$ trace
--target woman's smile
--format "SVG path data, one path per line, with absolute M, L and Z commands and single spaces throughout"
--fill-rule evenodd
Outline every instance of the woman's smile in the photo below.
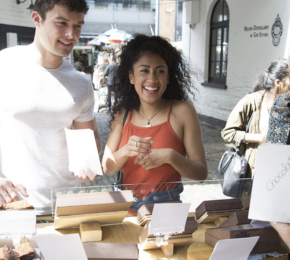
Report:
M 162 99 L 162 96 L 166 89 L 167 85 L 169 82 L 168 66 L 167 65 L 163 58 L 161 58 L 158 54 L 150 52 L 145 52 L 133 66 L 133 72 L 130 72 L 129 76 L 131 85 L 133 83 L 141 101 L 143 99 L 150 102 L 154 102 Z M 154 100 L 152 99 L 154 96 Z

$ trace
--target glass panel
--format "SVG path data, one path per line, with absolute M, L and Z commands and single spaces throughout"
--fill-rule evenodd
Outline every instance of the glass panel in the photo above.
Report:
M 221 55 L 221 50 L 220 46 L 216 46 L 216 61 L 220 61 Z
M 218 78 L 220 77 L 220 70 L 221 70 L 220 66 L 220 62 L 216 62 L 215 71 L 215 77 Z
M 227 40 L 228 32 L 228 28 L 224 28 L 224 35 L 223 39 L 224 37 L 223 46 L 223 61 L 226 62 L 227 62 L 228 50 L 228 38 Z
M 183 2 L 178 2 L 178 12 L 183 12 Z
M 210 77 L 215 77 L 215 65 L 216 63 L 215 62 L 211 62 L 210 75 Z
M 206 180 L 203 182 L 187 181 L 166 183 L 142 184 L 114 185 L 115 191 L 127 190 L 131 190 L 133 194 L 142 200 L 142 193 L 147 194 L 151 194 L 157 192 L 164 192 L 164 196 L 170 196 L 169 190 L 176 188 L 181 182 L 183 185 L 183 191 L 180 195 L 180 200 L 184 203 L 191 203 L 190 212 L 195 212 L 196 208 L 205 200 L 232 199 L 232 197 L 229 197 L 223 194 L 222 186 L 222 180 Z M 107 185 L 103 185 L 82 187 L 60 188 L 55 189 L 51 191 L 51 196 L 50 213 L 55 213 L 55 209 L 56 201 L 58 195 L 75 194 L 93 193 L 104 192 L 113 192 L 113 186 L 110 184 Z M 252 179 L 240 179 L 237 183 L 241 183 L 240 185 L 244 187 L 242 195 L 242 199 L 248 194 L 252 183 Z M 158 203 L 158 196 L 156 199 L 154 195 L 153 199 Z M 31 195 L 31 190 L 27 192 Z M 45 191 L 40 191 L 40 195 Z M 115 197 L 112 197 L 111 201 L 113 201 Z M 83 205 L 87 202 L 82 202 Z M 47 189 L 45 192 L 49 192 Z
M 221 78 L 226 78 L 227 74 L 227 62 L 223 62 L 222 65 L 222 69 Z
M 211 36 L 211 44 L 214 45 L 216 44 L 217 40 L 217 29 L 212 29 Z
M 212 46 L 211 49 L 211 61 L 216 61 L 216 46 Z
M 217 32 L 217 40 L 216 45 L 220 45 L 219 46 L 221 45 L 222 35 L 222 29 L 218 29 Z
M 226 1 L 224 1 L 224 12 L 223 21 L 228 21 L 229 19 L 229 9 L 228 5 Z
M 215 7 L 215 9 L 214 9 L 211 22 L 213 23 L 214 22 L 222 22 L 223 20 L 223 0 L 222 0 L 220 1 L 219 1 Z
M 224 43 L 228 43 L 228 36 L 227 38 L 228 34 L 228 28 L 224 28 L 224 37 L 223 35 L 224 42 L 223 40 Z

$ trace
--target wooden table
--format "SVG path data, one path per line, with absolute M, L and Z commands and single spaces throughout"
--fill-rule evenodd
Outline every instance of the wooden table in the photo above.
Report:
M 139 250 L 139 260 L 155 260 L 159 259 L 178 260 L 208 260 L 212 252 L 213 248 L 205 242 L 205 230 L 208 228 L 216 228 L 217 226 L 213 223 L 209 223 L 205 224 L 198 224 L 198 230 L 192 234 L 192 244 L 187 246 L 174 247 L 174 255 L 165 257 L 161 249 L 144 250 Z M 102 241 L 97 243 L 112 243 L 135 244 L 139 244 L 139 237 L 140 233 L 143 228 L 139 224 L 137 217 L 126 217 L 123 223 L 118 225 L 102 226 Z M 75 228 L 67 229 L 54 230 L 53 223 L 46 223 L 44 224 L 37 224 L 37 235 L 43 235 L 56 234 L 60 235 L 69 234 L 79 234 L 79 229 Z M 276 260 L 289 259 L 285 256 L 279 258 L 267 257 L 266 260 Z M 288 252 L 285 248 L 280 252 L 285 254 Z M 32 241 L 32 246 L 37 247 L 34 243 L 36 243 Z M 194 216 L 194 213 L 189 213 L 189 216 Z

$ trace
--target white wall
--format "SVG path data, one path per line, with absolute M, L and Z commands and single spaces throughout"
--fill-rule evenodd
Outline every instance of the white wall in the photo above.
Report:
M 288 57 L 290 40 L 288 30 L 289 30 L 290 4 L 290 0 L 227 0 L 230 12 L 229 45 L 227 85 L 227 89 L 223 90 L 200 86 L 200 91 L 197 97 L 197 102 L 195 103 L 198 113 L 223 120 L 226 120 L 233 107 L 244 95 L 252 91 L 254 83 L 258 75 L 264 71 L 269 66 L 271 61 L 279 57 Z M 207 82 L 208 60 L 208 54 L 210 19 L 213 7 L 217 0 L 200 0 L 200 22 L 191 30 L 183 19 L 183 50 L 193 67 L 201 70 L 204 74 L 203 82 Z M 278 13 L 283 25 L 283 34 L 279 45 L 276 48 L 272 43 L 271 28 L 275 21 Z M 269 26 L 269 29 L 264 30 L 244 31 L 245 26 L 252 27 L 253 25 L 260 26 Z M 268 33 L 268 37 L 250 37 L 253 32 L 258 33 Z
M 16 0 L 0 0 L 0 7 L 1 5 L 0 12 L 0 24 L 5 24 L 17 26 L 30 27 L 34 27 L 34 25 L 31 20 L 31 11 L 27 9 L 26 8 L 30 5 L 31 1 L 27 1 L 24 3 L 20 4 L 16 4 Z

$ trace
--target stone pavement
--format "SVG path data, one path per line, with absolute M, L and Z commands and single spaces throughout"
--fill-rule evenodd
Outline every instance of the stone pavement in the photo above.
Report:
M 221 157 L 224 152 L 228 149 L 228 145 L 224 142 L 220 134 L 223 126 L 210 124 L 202 121 L 202 117 L 200 121 L 203 141 L 207 160 L 208 172 L 208 177 L 206 182 L 201 183 L 195 182 L 191 182 L 184 186 L 184 191 L 181 195 L 182 202 L 191 202 L 193 208 L 197 206 L 200 202 L 206 199 L 217 199 L 226 197 L 221 193 L 221 187 L 215 179 L 214 172 L 217 167 Z M 110 117 L 106 112 L 106 109 L 101 109 L 99 113 L 95 112 L 96 117 L 99 131 L 101 138 L 104 150 L 110 129 L 109 126 L 108 121 Z M 110 190 L 110 183 L 116 181 L 116 175 L 111 176 L 109 177 L 104 175 L 104 176 L 99 177 L 96 181 L 87 183 L 82 185 L 89 186 L 103 186 L 99 189 L 105 191 Z M 102 159 L 103 150 L 100 156 Z M 193 202 L 191 199 L 195 198 Z

